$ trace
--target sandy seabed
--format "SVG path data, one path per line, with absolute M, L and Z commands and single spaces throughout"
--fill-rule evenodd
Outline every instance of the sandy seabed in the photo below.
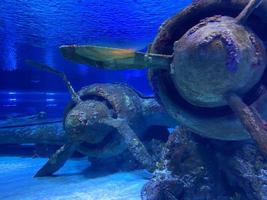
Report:
M 143 186 L 147 181 L 148 175 L 145 171 L 141 170 L 129 172 L 122 172 L 111 174 L 112 173 L 95 172 L 88 170 L 89 162 L 85 159 L 69 160 L 61 170 L 57 172 L 55 176 L 51 177 L 33 178 L 36 171 L 48 160 L 44 158 L 5 157 L 0 157 L 0 199 L 3 200 L 140 200 L 140 193 Z

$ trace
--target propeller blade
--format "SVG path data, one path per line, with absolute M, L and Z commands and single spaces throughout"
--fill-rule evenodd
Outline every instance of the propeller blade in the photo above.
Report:
M 53 173 L 59 170 L 72 155 L 76 149 L 78 145 L 77 143 L 68 143 L 64 145 L 53 154 L 45 165 L 36 173 L 35 177 L 39 177 L 48 176 L 52 175 Z
M 159 68 L 168 69 L 172 61 L 172 56 L 168 55 L 152 54 L 147 54 L 129 49 L 123 49 L 103 47 L 97 46 L 83 45 L 79 46 L 75 45 L 65 45 L 60 47 L 60 49 L 64 57 L 73 61 L 80 63 L 107 69 L 115 69 L 113 70 L 122 69 L 132 69 L 155 68 Z
M 145 168 L 151 171 L 155 171 L 156 164 L 153 160 L 151 156 L 147 151 L 146 148 L 140 140 L 136 134 L 128 124 L 126 120 L 122 119 L 113 119 L 109 118 L 111 119 L 106 119 L 101 122 L 104 124 L 114 127 L 123 138 L 126 145 L 127 145 L 128 149 L 132 154 L 136 160 L 142 164 Z
M 261 5 L 260 4 L 264 1 L 262 0 L 250 0 L 246 7 L 242 10 L 240 14 L 236 17 L 236 21 L 240 24 L 244 24 L 248 18 L 257 7 Z
M 267 145 L 266 140 L 267 142 L 267 132 L 266 127 L 264 121 L 260 116 L 258 112 L 255 108 L 251 106 L 247 106 L 239 96 L 233 93 L 226 95 L 226 99 L 228 103 L 228 104 L 232 109 L 236 115 L 240 120 L 244 127 L 248 132 L 253 140 L 254 140 L 258 147 L 265 156 L 267 157 Z
M 46 71 L 54 74 L 58 76 L 63 77 L 65 74 L 62 72 L 54 68 L 44 64 L 31 60 L 26 60 L 25 63 L 30 65 L 34 67 L 36 67 L 44 71 Z
M 77 103 L 81 102 L 81 100 L 78 94 L 76 93 L 67 77 L 64 72 L 62 72 L 56 69 L 45 64 L 40 63 L 32 60 L 26 60 L 26 63 L 34 67 L 38 67 L 40 69 L 54 74 L 58 76 L 63 79 L 63 81 L 67 88 L 70 94 L 73 101 Z

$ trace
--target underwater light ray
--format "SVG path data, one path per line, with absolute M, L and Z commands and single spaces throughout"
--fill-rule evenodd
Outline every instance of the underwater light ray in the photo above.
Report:
M 4 39 L 4 54 L 5 56 L 3 69 L 6 71 L 15 71 L 17 68 L 17 50 L 14 42 L 9 39 Z

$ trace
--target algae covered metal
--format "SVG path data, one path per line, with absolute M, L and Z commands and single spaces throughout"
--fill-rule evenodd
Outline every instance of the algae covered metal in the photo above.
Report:
M 66 143 L 52 155 L 49 160 L 36 174 L 36 177 L 50 175 L 59 169 L 76 150 L 89 157 L 106 158 L 118 155 L 127 149 L 139 163 L 149 170 L 153 170 L 156 166 L 156 162 L 148 152 L 142 141 L 146 137 L 151 137 L 151 139 L 158 136 L 146 132 L 151 127 L 155 126 L 168 127 L 174 127 L 176 123 L 174 119 L 168 116 L 164 109 L 161 107 L 153 97 L 146 97 L 128 86 L 121 84 L 95 84 L 82 88 L 77 94 L 74 90 L 64 73 L 57 70 L 46 65 L 32 61 L 28 61 L 29 64 L 55 74 L 63 78 L 65 84 L 71 94 L 72 100 L 66 108 L 63 123 L 66 136 Z
M 60 118 L 51 119 L 47 117 L 45 112 L 41 112 L 35 115 L 25 116 L 20 116 L 12 117 L 8 119 L 0 121 L 0 144 L 22 144 L 31 143 L 42 144 L 61 145 L 66 141 L 65 132 L 62 125 L 62 119 Z
M 266 82 L 266 59 L 267 1 L 259 0 L 232 0 L 228 1 L 206 0 L 197 0 L 162 24 L 158 34 L 147 53 L 143 53 L 120 49 L 91 46 L 64 45 L 60 49 L 65 57 L 74 61 L 109 69 L 144 68 L 149 68 L 149 78 L 159 102 L 165 107 L 168 113 L 180 123 L 184 125 L 196 133 L 206 137 L 224 140 L 240 140 L 247 139 L 251 136 L 255 139 L 255 134 L 244 120 L 241 113 L 236 111 L 229 96 L 238 96 L 243 104 L 243 109 L 254 109 L 258 114 L 267 120 L 267 109 L 265 88 Z M 255 116 L 249 115 L 250 120 L 255 120 Z

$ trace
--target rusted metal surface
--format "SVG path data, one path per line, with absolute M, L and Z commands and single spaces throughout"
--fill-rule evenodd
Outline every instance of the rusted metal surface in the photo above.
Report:
M 45 113 L 41 112 L 35 115 L 15 117 L 0 121 L 0 144 L 22 144 L 29 143 L 50 144 L 62 144 L 66 141 L 66 137 L 65 132 L 62 125 L 62 119 L 49 119 L 45 117 Z
M 169 127 L 175 127 L 176 121 L 169 117 L 160 105 L 152 98 L 148 98 L 143 96 L 136 91 L 125 85 L 119 84 L 96 84 L 82 88 L 77 94 L 79 97 L 80 101 L 71 101 L 67 107 L 64 117 L 64 129 L 66 133 L 67 141 L 49 160 L 36 174 L 37 177 L 51 175 L 61 167 L 62 167 L 67 160 L 72 154 L 76 150 L 89 157 L 102 158 L 106 158 L 118 155 L 128 149 L 136 160 L 147 169 L 154 170 L 156 162 L 148 152 L 142 141 L 143 139 L 148 140 L 159 137 L 160 132 L 153 134 L 149 133 L 150 128 L 154 126 Z
M 87 137 L 86 142 L 80 145 L 80 150 L 85 153 L 86 152 L 93 157 L 106 157 L 116 155 L 123 151 L 126 147 L 123 140 L 116 132 L 113 128 L 97 123 L 100 120 L 111 116 L 114 118 L 122 118 L 127 119 L 127 122 L 140 139 L 141 138 L 145 137 L 146 131 L 152 126 L 174 127 L 176 123 L 172 118 L 168 116 L 164 109 L 160 106 L 154 98 L 146 98 L 131 88 L 123 84 L 95 84 L 82 88 L 78 93 L 80 97 L 84 102 L 74 109 L 75 103 L 71 102 L 66 110 L 65 119 L 65 126 L 72 125 L 67 128 L 70 134 L 75 136 L 76 132 L 78 136 L 83 132 L 85 132 Z M 83 129 L 84 124 L 86 128 L 86 123 L 91 123 L 92 131 Z M 110 138 L 104 141 L 104 138 L 108 138 L 109 136 Z M 74 119 L 70 116 L 73 116 L 77 119 Z M 102 145 L 99 144 L 103 141 Z
M 78 58 L 82 57 L 91 60 L 88 64 L 103 68 L 110 69 L 139 68 L 132 65 L 132 61 L 138 60 L 141 67 L 147 67 L 149 71 L 149 78 L 157 98 L 169 114 L 180 123 L 188 127 L 196 133 L 206 137 L 224 140 L 241 140 L 249 138 L 249 134 L 243 127 L 239 120 L 234 114 L 224 98 L 224 94 L 231 91 L 239 95 L 248 104 L 257 104 L 262 93 L 261 86 L 266 84 L 265 80 L 267 75 L 265 71 L 266 61 L 266 42 L 267 20 L 266 16 L 267 10 L 267 1 L 257 0 L 231 0 L 227 1 L 207 0 L 197 0 L 162 24 L 158 34 L 147 53 L 143 55 L 141 60 L 134 55 L 139 52 L 131 51 L 131 55 L 124 53 L 128 50 L 92 46 L 88 45 L 82 46 L 64 46 L 60 48 L 64 56 L 77 62 L 81 62 Z M 166 66 L 153 67 L 160 63 Z M 153 58 L 160 58 L 164 63 Z M 116 61 L 121 62 L 117 67 Z
M 152 170 L 155 165 L 155 161 L 147 151 L 142 141 L 144 140 L 149 141 L 156 139 L 160 140 L 167 137 L 167 132 L 157 131 L 154 127 L 161 127 L 165 129 L 176 126 L 176 121 L 169 116 L 153 97 L 145 97 L 137 91 L 123 84 L 95 84 L 82 88 L 77 94 L 81 101 L 72 100 L 66 108 L 65 114 L 63 119 L 40 119 L 33 116 L 24 117 L 11 120 L 1 123 L 0 130 L 0 144 L 20 144 L 29 143 L 48 144 L 63 145 L 50 159 L 48 163 L 35 175 L 40 176 L 50 175 L 64 165 L 67 159 L 74 151 L 78 151 L 83 154 L 91 158 L 107 158 L 119 155 L 128 149 L 136 160 L 143 164 L 147 168 Z
M 263 152 L 267 152 L 264 142 L 260 142 L 266 137 L 257 130 L 257 124 L 262 123 L 267 113 L 267 104 L 263 102 L 267 95 L 264 89 L 267 73 L 265 69 L 267 62 L 266 54 L 267 6 L 267 1 L 257 0 L 232 0 L 228 1 L 206 0 L 197 0 L 173 17 L 169 19 L 162 25 L 156 38 L 148 52 L 136 58 L 137 52 L 127 50 L 89 46 L 65 46 L 61 48 L 63 55 L 81 63 L 80 56 L 87 58 L 88 64 L 94 64 L 100 67 L 116 69 L 133 68 L 137 60 L 141 68 L 145 67 L 149 68 L 149 77 L 157 98 L 172 118 L 197 134 L 210 138 L 225 140 L 243 140 L 252 137 Z M 78 144 L 78 149 L 83 152 L 105 155 L 113 155 L 127 148 L 146 165 L 146 161 L 141 158 L 140 154 L 148 155 L 143 145 L 135 145 L 139 148 L 133 148 L 133 143 L 124 141 L 137 141 L 137 144 L 141 144 L 140 138 L 146 127 L 142 122 L 158 118 L 145 118 L 151 114 L 144 114 L 140 101 L 140 96 L 129 88 L 121 88 L 118 94 L 119 84 L 105 87 L 100 86 L 93 88 L 83 88 L 78 94 L 80 101 L 74 101 L 65 116 L 65 128 L 70 140 Z M 240 98 L 239 102 L 225 97 L 229 92 Z M 241 109 L 251 106 L 254 116 L 250 116 Z M 164 67 L 155 67 L 159 59 L 164 61 Z M 121 127 L 126 128 L 128 134 L 124 134 Z M 99 127 L 102 127 L 102 134 L 98 134 Z M 117 68 L 115 63 L 120 61 Z M 118 121 L 124 125 L 117 125 Z M 68 52 L 65 48 L 70 48 Z
M 258 148 L 252 140 L 240 141 L 221 141 L 204 138 L 192 133 L 183 127 L 174 130 L 170 136 L 163 150 L 160 168 L 154 172 L 153 178 L 144 185 L 141 196 L 143 200 L 176 199 L 210 199 L 214 200 L 225 199 L 235 199 L 258 200 L 266 199 L 267 173 L 266 175 L 267 165 L 266 158 L 260 153 Z
M 241 98 L 234 94 L 228 94 L 227 98 L 229 105 L 233 110 L 237 116 L 238 116 L 246 130 L 250 133 L 251 138 L 255 141 L 258 146 L 260 150 L 264 155 L 266 158 L 267 156 L 267 130 L 266 123 L 261 117 L 259 113 L 254 107 L 248 106 L 243 102 Z
M 203 20 L 197 25 L 192 28 L 174 44 L 174 57 L 171 70 L 171 77 L 176 89 L 182 98 L 194 106 L 209 108 L 213 108 L 228 105 L 224 98 L 224 94 L 229 91 L 236 92 L 242 97 L 249 91 L 260 81 L 266 66 L 266 56 L 264 44 L 255 34 L 244 26 L 236 23 L 236 19 L 230 17 L 217 15 Z
M 0 128 L 0 144 L 20 144 L 31 143 L 52 144 L 63 144 L 66 140 L 67 139 L 62 124 L 62 120 L 61 122 L 45 123 L 41 124 L 31 125 L 25 125 L 21 127 L 19 127 L 21 126 Z
M 166 109 L 170 115 L 180 123 L 185 125 L 190 128 L 194 132 L 206 137 L 225 140 L 242 140 L 250 137 L 248 132 L 243 127 L 239 120 L 228 106 L 206 107 L 193 105 L 183 98 L 181 94 L 179 94 L 169 71 L 160 69 L 150 69 L 149 78 L 152 84 L 155 93 L 159 101 Z M 159 32 L 150 49 L 151 53 L 172 55 L 175 41 L 181 39 L 186 32 L 206 18 L 218 15 L 235 17 L 239 14 L 249 1 L 234 0 L 228 1 L 206 0 L 200 0 L 193 3 L 173 17 L 167 20 L 160 28 Z M 266 43 L 267 20 L 266 16 L 267 10 L 267 1 L 263 1 L 256 11 L 252 13 L 246 22 L 246 28 L 251 29 L 263 43 Z M 261 102 L 263 98 L 260 97 L 261 95 L 266 96 L 262 92 L 260 85 L 264 84 L 264 77 L 256 84 L 251 84 L 252 89 L 246 92 L 243 96 L 246 103 L 258 107 L 257 105 L 261 105 L 263 107 L 259 107 L 258 111 L 264 118 L 266 110 L 266 106 Z M 257 45 L 255 45 L 255 52 L 257 52 Z M 190 58 L 185 61 L 190 63 Z M 256 44 L 251 40 L 252 45 Z M 253 60 L 255 56 L 251 56 L 252 60 Z M 211 55 L 211 64 L 213 59 Z M 223 77 L 219 76 L 218 80 Z M 216 80 L 215 76 L 212 80 Z M 227 78 L 224 82 L 228 82 Z M 212 84 L 208 86 L 212 88 Z M 206 81 L 203 76 L 203 81 Z M 266 73 L 262 75 L 265 77 Z

